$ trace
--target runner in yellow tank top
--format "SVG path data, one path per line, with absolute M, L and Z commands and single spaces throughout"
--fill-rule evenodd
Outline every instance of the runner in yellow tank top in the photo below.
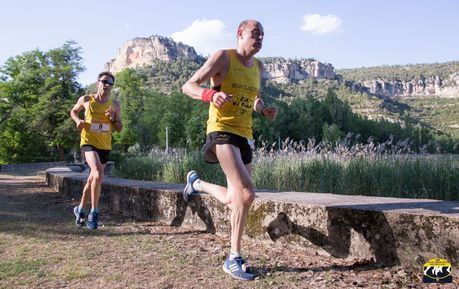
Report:
M 255 98 L 259 95 L 261 79 L 260 78 L 260 62 L 255 58 L 253 58 L 253 64 L 249 67 L 244 66 L 237 57 L 236 50 L 232 49 L 226 51 L 229 58 L 229 67 L 226 76 L 217 89 L 211 80 L 211 85 L 218 90 L 222 91 L 232 96 L 232 101 L 219 108 L 210 102 L 209 117 L 207 124 L 207 134 L 218 131 L 229 132 L 249 139 L 253 139 L 252 132 L 252 113 L 254 106 Z
M 110 72 L 103 72 L 98 75 L 97 82 L 98 93 L 94 95 L 89 95 L 81 96 L 69 114 L 76 124 L 77 128 L 81 131 L 81 152 L 83 156 L 90 168 L 90 173 L 83 191 L 82 197 L 79 206 L 74 207 L 74 213 L 76 217 L 76 225 L 81 226 L 86 224 L 89 229 L 97 229 L 98 225 L 99 213 L 98 207 L 101 185 L 104 169 L 108 159 L 112 146 L 111 139 L 112 128 L 119 132 L 122 130 L 121 115 L 121 110 L 120 105 L 117 101 L 110 99 L 110 94 L 115 78 Z M 91 210 L 86 223 L 84 208 L 90 197 L 91 201 Z M 84 120 L 79 118 L 79 111 L 85 110 L 85 115 Z
M 95 99 L 94 95 L 90 95 L 86 97 L 89 98 L 88 108 L 85 112 L 85 119 L 84 126 L 81 132 L 81 137 L 80 146 L 87 145 L 91 145 L 99 149 L 104 150 L 111 150 L 112 130 L 112 126 L 109 117 L 105 115 L 105 112 L 111 107 L 113 102 L 111 98 L 103 104 Z
M 219 163 L 226 176 L 228 188 L 202 181 L 195 171 L 190 171 L 187 176 L 187 183 L 182 195 L 185 200 L 199 191 L 208 193 L 229 207 L 231 211 L 231 251 L 223 266 L 223 270 L 235 278 L 242 280 L 253 280 L 256 276 L 253 272 L 249 272 L 246 261 L 241 257 L 241 240 L 247 220 L 247 215 L 255 197 L 252 181 L 252 169 L 251 165 L 252 155 L 252 110 L 260 113 L 271 120 L 277 116 L 277 109 L 273 107 L 265 107 L 260 97 L 260 85 L 263 67 L 260 61 L 253 57 L 261 48 L 264 35 L 262 24 L 255 20 L 244 20 L 237 29 L 237 48 L 233 50 L 220 50 L 214 53 L 206 62 L 182 87 L 183 92 L 195 99 L 210 102 L 205 151 L 205 161 L 212 163 Z M 213 89 L 205 89 L 199 86 L 210 79 Z

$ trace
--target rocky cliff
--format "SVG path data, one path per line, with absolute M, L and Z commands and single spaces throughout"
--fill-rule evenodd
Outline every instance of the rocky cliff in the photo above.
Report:
M 296 83 L 309 78 L 320 79 L 335 79 L 335 74 L 334 69 L 332 65 L 327 63 L 322 63 L 316 60 L 304 59 L 297 60 L 280 58 L 268 58 L 263 60 L 265 67 L 263 78 L 264 78 L 280 84 L 287 84 Z
M 418 79 L 414 79 L 410 81 L 392 80 L 385 80 L 380 78 L 371 80 L 364 80 L 353 82 L 347 82 L 352 89 L 359 91 L 364 91 L 368 93 L 388 98 L 393 97 L 420 96 L 454 97 L 459 97 L 459 71 L 450 75 L 445 79 L 438 75 L 426 77 L 421 77 Z
M 126 68 L 133 68 L 150 65 L 156 59 L 167 61 L 182 59 L 193 61 L 195 61 L 202 57 L 197 54 L 193 47 L 181 43 L 177 43 L 170 38 L 154 35 L 147 38 L 135 38 L 124 43 L 119 49 L 115 58 L 107 62 L 105 66 L 107 70 L 116 73 Z

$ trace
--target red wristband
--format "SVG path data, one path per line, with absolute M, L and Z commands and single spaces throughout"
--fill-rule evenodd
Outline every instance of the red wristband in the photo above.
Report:
M 217 93 L 217 91 L 215 90 L 205 88 L 202 93 L 201 96 L 201 100 L 204 102 L 208 102 L 208 103 L 212 102 L 212 98 L 215 93 Z
M 261 115 L 265 117 L 267 116 L 264 114 L 264 109 L 267 107 L 263 107 L 260 112 Z

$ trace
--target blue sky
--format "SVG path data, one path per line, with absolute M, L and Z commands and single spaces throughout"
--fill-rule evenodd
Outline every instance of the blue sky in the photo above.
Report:
M 347 68 L 382 65 L 441 62 L 459 60 L 459 0 L 387 0 L 383 1 L 361 0 L 315 0 L 251 1 L 247 0 L 217 1 L 198 0 L 188 1 L 125 0 L 97 1 L 44 0 L 38 1 L 10 0 L 1 2 L 2 16 L 0 20 L 0 66 L 9 58 L 37 48 L 46 50 L 62 46 L 66 40 L 74 40 L 82 49 L 83 63 L 87 70 L 80 75 L 80 80 L 84 85 L 93 82 L 108 60 L 114 57 L 122 43 L 136 37 L 147 37 L 155 34 L 170 37 L 192 45 L 202 54 L 206 55 L 215 49 L 233 47 L 235 43 L 235 30 L 240 21 L 247 18 L 254 18 L 261 21 L 265 29 L 264 47 L 258 56 L 271 56 L 315 58 L 320 61 L 330 63 L 336 68 Z

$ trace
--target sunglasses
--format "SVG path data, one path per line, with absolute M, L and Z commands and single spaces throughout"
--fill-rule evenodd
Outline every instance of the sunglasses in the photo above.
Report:
M 101 83 L 105 85 L 113 86 L 114 83 L 112 81 L 108 80 L 103 79 L 105 80 L 100 80 Z

